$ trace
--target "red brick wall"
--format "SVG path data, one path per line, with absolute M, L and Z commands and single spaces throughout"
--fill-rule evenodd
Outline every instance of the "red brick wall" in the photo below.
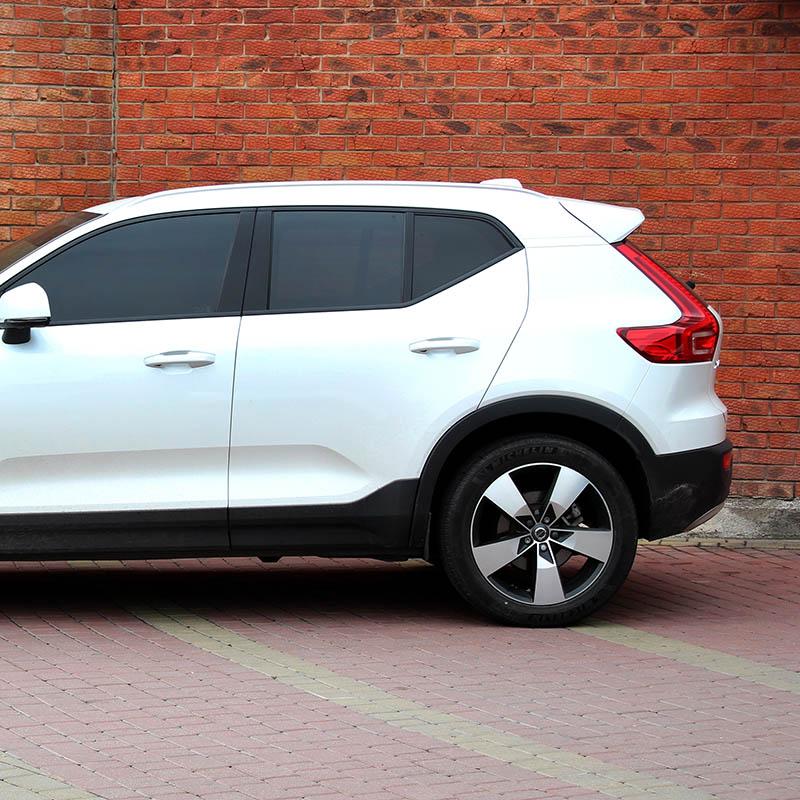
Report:
M 65 0 L 61 3 L 30 0 L 4 0 L 0 5 L 0 242 L 14 238 L 71 210 L 79 209 L 108 198 L 111 186 L 112 106 L 113 0 Z
M 736 493 L 788 497 L 800 492 L 800 3 L 652 2 L 471 2 L 467 0 L 198 0 L 118 0 L 116 37 L 118 97 L 111 96 L 110 15 L 103 0 L 68 0 L 70 6 L 23 0 L 1 6 L 3 41 L 0 176 L 7 186 L 0 239 L 46 220 L 51 212 L 84 206 L 109 193 L 110 124 L 116 122 L 115 178 L 117 195 L 136 194 L 194 182 L 331 178 L 474 180 L 506 174 L 544 191 L 639 206 L 649 217 L 639 243 L 699 286 L 725 316 L 727 339 L 718 389 L 731 410 L 730 426 L 737 445 Z

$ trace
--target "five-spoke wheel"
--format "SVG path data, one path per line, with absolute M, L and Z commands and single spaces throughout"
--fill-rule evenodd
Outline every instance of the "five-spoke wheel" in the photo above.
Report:
M 561 603 L 587 589 L 598 577 L 611 554 L 614 532 L 608 508 L 597 488 L 580 472 L 559 464 L 538 463 L 509 470 L 491 483 L 476 506 L 471 527 L 472 552 L 480 572 L 494 586 L 515 600 L 539 606 Z
M 541 625 L 568 624 L 592 612 L 614 592 L 628 574 L 635 550 L 636 523 L 632 500 L 623 480 L 605 459 L 579 443 L 558 436 L 509 440 L 476 455 L 462 470 L 444 497 L 439 535 L 442 560 L 452 582 L 469 602 L 491 615 L 516 624 Z

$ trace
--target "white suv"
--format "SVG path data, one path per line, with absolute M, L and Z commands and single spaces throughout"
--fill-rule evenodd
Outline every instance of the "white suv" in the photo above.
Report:
M 0 557 L 17 559 L 255 555 L 270 560 L 285 555 L 363 556 L 397 560 L 421 556 L 441 563 L 457 590 L 478 609 L 506 622 L 530 625 L 568 625 L 596 609 L 619 587 L 631 567 L 637 538 L 653 539 L 684 531 L 722 506 L 730 484 L 731 447 L 725 436 L 726 413 L 713 388 L 720 338 L 720 319 L 684 285 L 624 240 L 644 219 L 638 210 L 544 196 L 503 179 L 478 185 L 383 182 L 251 184 L 185 189 L 107 203 L 54 224 L 0 250 L 1 403 Z

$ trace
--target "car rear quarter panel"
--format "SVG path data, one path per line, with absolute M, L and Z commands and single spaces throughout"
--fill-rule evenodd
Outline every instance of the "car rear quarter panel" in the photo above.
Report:
M 484 404 L 521 395 L 554 394 L 590 400 L 624 415 L 636 390 L 646 375 L 650 365 L 621 340 L 615 331 L 619 326 L 670 322 L 678 314 L 673 304 L 608 244 L 590 246 L 526 247 L 530 278 L 529 312 L 516 338 L 484 399 Z
M 529 312 L 482 405 L 521 395 L 553 394 L 590 400 L 618 413 L 636 426 L 657 455 L 715 445 L 725 438 L 725 409 L 713 391 L 714 364 L 651 364 L 620 338 L 616 328 L 673 323 L 680 312 L 671 300 L 608 243 L 590 246 L 526 247 L 530 278 Z

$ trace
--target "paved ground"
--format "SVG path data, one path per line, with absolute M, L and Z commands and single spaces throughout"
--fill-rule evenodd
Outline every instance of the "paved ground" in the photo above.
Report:
M 273 566 L 250 560 L 131 563 L 0 564 L 0 800 L 76 800 L 126 798 L 234 800 L 282 798 L 403 800 L 581 798 L 631 798 L 635 800 L 797 800 L 800 796 L 800 549 L 642 547 L 631 577 L 616 601 L 588 624 L 566 630 L 520 630 L 496 626 L 474 615 L 449 591 L 435 570 L 416 562 L 403 565 L 290 558 Z

